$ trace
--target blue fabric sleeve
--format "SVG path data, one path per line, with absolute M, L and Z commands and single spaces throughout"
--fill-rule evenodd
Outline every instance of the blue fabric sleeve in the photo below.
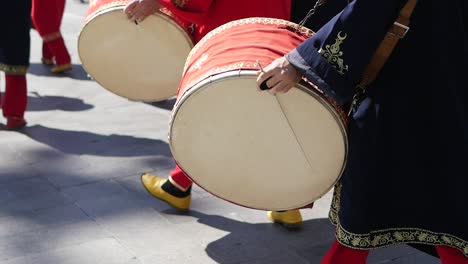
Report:
M 404 0 L 354 0 L 342 11 L 321 28 L 317 33 L 286 55 L 289 62 L 294 66 L 310 81 L 315 84 L 329 96 L 336 100 L 340 104 L 344 104 L 352 98 L 355 86 L 359 81 L 367 64 L 388 30 L 397 17 Z

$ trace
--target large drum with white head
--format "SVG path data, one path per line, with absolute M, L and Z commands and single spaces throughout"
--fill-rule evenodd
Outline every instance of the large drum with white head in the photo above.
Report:
M 148 17 L 141 23 L 137 24 L 129 20 L 123 12 L 124 7 L 130 1 L 110 0 L 90 0 L 87 14 L 78 41 L 78 50 L 81 61 L 87 72 L 104 88 L 120 96 L 136 101 L 160 101 L 175 96 L 182 73 L 184 64 L 193 44 L 189 31 L 189 24 L 174 16 L 167 9 L 162 9 L 156 14 Z
M 201 187 L 222 199 L 251 208 L 267 210 L 286 210 L 307 206 L 329 191 L 340 177 L 345 167 L 347 152 L 347 136 L 345 126 L 345 114 L 315 87 L 305 83 L 300 84 L 285 94 L 272 95 L 266 92 L 257 92 L 256 81 L 259 60 L 264 66 L 287 53 L 314 33 L 309 30 L 284 20 L 264 18 L 249 18 L 228 23 L 212 31 L 199 42 L 190 53 L 178 92 L 178 97 L 170 124 L 169 141 L 174 158 L 183 171 Z

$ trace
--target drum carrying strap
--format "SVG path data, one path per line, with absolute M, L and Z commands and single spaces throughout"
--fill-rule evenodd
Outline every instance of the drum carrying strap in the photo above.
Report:
M 318 7 L 325 4 L 327 0 L 317 0 L 314 6 L 311 10 L 309 10 L 305 17 L 299 22 L 297 30 L 299 30 L 299 28 L 304 26 L 308 19 L 313 15 L 314 15 Z
M 365 69 L 361 80 L 357 87 L 357 91 L 353 98 L 348 115 L 355 109 L 362 96 L 371 83 L 375 80 L 389 58 L 400 39 L 404 38 L 409 30 L 410 19 L 415 7 L 417 3 L 417 0 L 408 0 L 404 7 L 401 10 L 398 17 L 389 30 L 374 54 L 370 62 Z

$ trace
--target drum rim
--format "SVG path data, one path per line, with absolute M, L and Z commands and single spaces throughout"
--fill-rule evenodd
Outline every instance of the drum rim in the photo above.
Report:
M 346 122 L 337 110 L 326 100 L 322 94 L 312 88 L 308 88 L 306 84 L 300 82 L 295 87 L 315 98 L 331 113 L 335 121 L 337 122 L 343 137 L 344 151 L 343 163 L 340 171 L 334 182 L 319 195 L 317 197 L 314 201 L 307 202 L 304 204 L 298 205 L 293 208 L 266 208 L 254 207 L 240 204 L 215 194 L 207 189 L 205 187 L 194 180 L 196 184 L 206 191 L 219 198 L 237 205 L 248 208 L 268 211 L 270 210 L 274 211 L 291 210 L 305 207 L 318 200 L 330 191 L 338 182 L 341 178 L 343 174 L 347 164 L 349 148 L 349 144 L 348 135 L 346 127 Z M 212 75 L 198 82 L 187 89 L 184 92 L 176 102 L 173 109 L 169 123 L 169 128 L 168 137 L 169 147 L 175 161 L 177 161 L 175 155 L 173 143 L 171 139 L 172 135 L 173 125 L 181 105 L 190 98 L 189 97 L 205 88 L 202 88 L 207 85 L 227 78 L 257 76 L 259 71 L 255 70 L 246 70 L 241 69 L 237 70 L 234 70 Z M 177 163 L 180 168 L 185 172 L 183 165 Z M 186 174 L 193 180 L 188 173 Z
M 96 79 L 87 69 L 83 61 L 81 49 L 82 35 L 86 28 L 94 18 L 112 12 L 120 11 L 124 9 L 125 5 L 119 4 L 114 6 L 106 8 L 101 9 L 97 11 L 91 16 L 85 20 L 85 22 L 80 31 L 77 42 L 77 47 L 78 55 L 81 64 L 84 69 L 89 76 L 97 83 L 102 87 L 110 92 L 123 98 L 125 98 L 131 101 L 142 102 L 153 102 L 158 100 L 152 99 L 132 99 L 128 97 L 109 89 L 103 85 L 101 81 Z M 189 53 L 193 49 L 194 45 L 193 39 L 191 38 L 189 33 L 182 27 L 177 23 L 168 15 L 160 11 L 159 11 L 151 16 L 157 16 L 168 22 L 174 26 L 178 31 L 182 32 L 184 39 L 188 45 L 189 49 Z M 177 94 L 177 89 L 175 89 L 175 93 L 167 98 L 163 99 L 158 99 L 159 101 L 168 99 Z

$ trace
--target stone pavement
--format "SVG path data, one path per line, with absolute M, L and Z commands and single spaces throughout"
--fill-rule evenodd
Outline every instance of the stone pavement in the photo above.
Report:
M 0 264 L 48 264 L 179 263 L 272 263 L 308 263 L 317 264 L 333 240 L 333 228 L 326 218 L 330 201 L 330 194 L 319 201 L 313 210 L 302 210 L 305 222 L 301 231 L 291 232 L 268 222 L 265 213 L 236 206 L 213 197 L 198 188 L 194 188 L 192 208 L 188 213 L 178 213 L 165 204 L 150 197 L 141 186 L 138 176 L 144 172 L 155 172 L 165 176 L 174 165 L 167 142 L 168 119 L 173 100 L 156 104 L 130 102 L 111 94 L 89 79 L 80 64 L 76 48 L 77 37 L 87 6 L 76 0 L 68 0 L 62 31 L 73 57 L 74 69 L 68 74 L 53 76 L 40 62 L 40 40 L 36 32 L 32 32 L 32 46 L 27 115 L 28 127 L 21 132 L 10 132 L 0 128 Z M 436 264 L 438 260 L 405 246 L 377 250 L 371 254 L 369 264 Z

